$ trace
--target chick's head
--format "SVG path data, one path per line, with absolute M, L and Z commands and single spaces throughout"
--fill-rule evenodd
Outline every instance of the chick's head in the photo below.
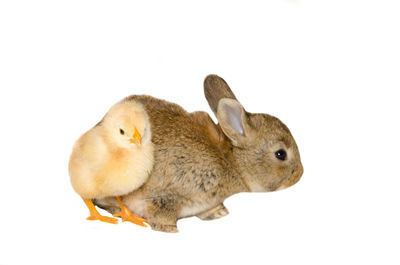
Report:
M 139 148 L 141 145 L 146 143 L 150 138 L 150 126 L 148 117 L 146 112 L 142 106 L 136 102 L 123 101 L 113 106 L 106 115 L 101 125 L 109 142 L 112 144 L 122 148 Z

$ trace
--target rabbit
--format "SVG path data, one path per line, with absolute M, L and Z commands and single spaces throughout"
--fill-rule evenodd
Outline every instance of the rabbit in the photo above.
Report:
M 267 114 L 254 114 L 246 112 L 224 80 L 216 75 L 208 75 L 204 82 L 205 96 L 219 124 L 215 124 L 207 113 L 201 111 L 188 113 L 179 105 L 145 95 L 128 96 L 126 100 L 134 100 L 141 103 L 148 113 L 151 125 L 152 141 L 154 145 L 154 165 L 147 181 L 138 189 L 124 196 L 122 201 L 133 213 L 147 219 L 152 229 L 165 232 L 178 232 L 177 220 L 185 217 L 196 216 L 203 220 L 211 220 L 226 216 L 228 212 L 223 203 L 225 199 L 234 194 L 242 192 L 266 192 L 284 189 L 297 183 L 303 174 L 303 169 L 298 148 L 295 141 L 286 125 L 276 118 Z M 113 214 L 119 211 L 119 204 L 114 197 L 93 200 L 95 204 Z

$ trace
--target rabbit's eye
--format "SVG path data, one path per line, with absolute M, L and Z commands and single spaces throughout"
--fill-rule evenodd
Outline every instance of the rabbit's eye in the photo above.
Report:
M 275 154 L 276 158 L 282 161 L 286 160 L 286 155 L 287 157 L 286 151 L 282 149 L 281 149 L 275 152 Z
M 124 130 L 120 129 L 119 130 L 120 134 L 123 135 L 125 134 Z

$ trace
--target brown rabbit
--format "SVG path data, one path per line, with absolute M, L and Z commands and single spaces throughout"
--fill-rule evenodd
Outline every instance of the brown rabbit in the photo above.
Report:
M 288 187 L 296 183 L 302 175 L 303 170 L 297 145 L 288 128 L 278 119 L 266 114 L 254 114 L 246 112 L 223 79 L 215 75 L 209 75 L 204 82 L 205 95 L 220 124 L 215 124 L 206 112 L 188 113 L 178 105 L 148 96 L 130 96 L 126 100 L 136 100 L 144 106 L 150 118 L 152 138 L 154 145 L 154 166 L 148 180 L 142 187 L 123 197 L 124 204 L 134 213 L 147 219 L 152 229 L 167 232 L 177 232 L 177 220 L 184 217 L 196 216 L 204 220 L 216 219 L 229 214 L 222 202 L 228 197 L 238 192 L 249 192 L 274 191 Z M 112 198 L 94 200 L 96 204 L 112 213 L 119 212 L 118 201 Z

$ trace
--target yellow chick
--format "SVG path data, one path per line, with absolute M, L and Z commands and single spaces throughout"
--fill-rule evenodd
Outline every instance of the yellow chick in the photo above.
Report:
M 122 203 L 121 196 L 138 188 L 146 181 L 153 166 L 153 145 L 151 141 L 151 134 L 149 118 L 144 108 L 140 103 L 133 101 L 122 101 L 112 106 L 101 122 L 80 137 L 75 144 L 69 162 L 69 172 L 72 185 L 74 189 L 83 199 L 89 209 L 90 213 L 88 220 L 98 220 L 110 223 L 117 223 L 117 219 L 100 215 L 93 204 L 92 199 L 112 196 L 116 196 L 122 211 L 113 216 L 121 217 L 123 221 L 129 221 L 142 226 L 147 226 L 142 222 L 146 220 L 131 213 L 127 207 Z

